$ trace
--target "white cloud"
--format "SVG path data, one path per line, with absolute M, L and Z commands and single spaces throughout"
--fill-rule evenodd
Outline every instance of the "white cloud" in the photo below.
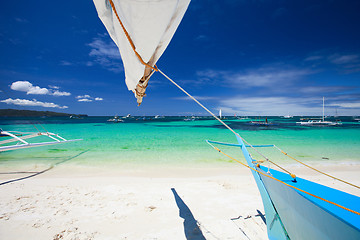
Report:
M 218 97 L 202 96 L 193 96 L 195 99 L 200 100 L 206 101 L 207 100 L 217 100 L 218 98 Z M 172 99 L 183 100 L 189 100 L 193 101 L 190 97 L 186 96 L 182 97 L 177 97 Z
M 78 99 L 78 102 L 92 102 L 93 100 L 85 98 L 83 99 Z
M 320 95 L 326 93 L 331 93 L 344 91 L 352 89 L 354 87 L 338 86 L 307 86 L 305 87 L 298 87 L 298 91 L 303 93 L 312 94 L 318 94 Z
M 63 92 L 56 90 L 51 94 L 54 96 L 69 96 L 72 94 L 68 92 Z
M 94 97 L 96 98 L 89 96 L 91 95 L 86 94 L 84 95 L 80 95 L 75 98 L 78 99 L 78 102 L 93 102 L 94 100 L 97 101 L 101 101 L 104 99 L 100 97 Z
M 305 59 L 305 61 L 316 61 L 322 59 L 323 59 L 323 57 L 318 55 L 312 55 L 314 56 L 310 56 Z
M 49 87 L 50 88 L 55 89 L 59 89 L 60 87 L 52 85 L 48 85 Z
M 31 94 L 44 95 L 49 94 L 49 90 L 46 88 L 42 88 L 38 86 L 33 86 L 30 82 L 26 81 L 15 81 L 17 82 L 13 82 L 11 86 L 11 89 L 17 91 L 22 91 L 28 93 L 26 94 Z
M 79 99 L 86 98 L 91 98 L 91 96 L 86 94 L 87 95 L 80 95 L 75 98 Z
M 88 44 L 88 45 L 92 48 L 89 54 L 90 56 L 103 57 L 109 58 L 112 59 L 121 59 L 119 51 L 115 44 L 111 41 L 106 41 L 100 38 L 94 38 L 92 42 Z
M 329 106 L 332 106 L 346 108 L 360 108 L 360 102 L 349 102 L 345 103 L 337 103 L 329 104 Z
M 15 99 L 9 98 L 5 100 L 0 101 L 7 104 L 10 104 L 24 106 L 35 106 L 51 108 L 56 108 L 65 109 L 69 107 L 65 106 L 60 106 L 54 103 L 44 102 L 38 101 L 35 99 L 31 100 L 23 99 Z
M 242 96 L 240 97 L 235 97 L 224 99 L 220 102 L 218 108 L 221 108 L 225 114 L 250 115 L 284 115 L 288 114 L 295 115 L 321 115 L 322 111 L 322 98 L 309 98 L 275 97 L 246 97 Z
M 219 84 L 221 81 L 221 85 L 225 87 L 245 88 L 254 87 L 268 87 L 277 88 L 281 85 L 282 87 L 292 85 L 294 81 L 298 80 L 305 76 L 313 73 L 313 71 L 306 69 L 280 69 L 273 67 L 265 67 L 263 68 L 254 69 L 243 72 L 223 71 L 208 70 L 202 71 L 197 72 L 200 82 Z
M 58 90 L 49 89 L 45 88 L 42 88 L 38 86 L 34 86 L 33 84 L 28 81 L 16 81 L 11 84 L 11 88 L 12 90 L 26 92 L 28 96 L 29 94 L 38 95 L 44 95 L 63 96 L 70 96 L 71 94 L 72 93 L 66 92 L 62 92 Z M 50 88 L 59 89 L 59 87 L 55 86 L 49 86 Z
M 265 87 L 274 86 L 279 87 L 278 83 L 284 86 L 291 84 L 294 80 L 298 80 L 302 77 L 311 73 L 309 70 L 296 70 L 298 69 L 283 70 L 268 68 L 260 68 L 262 69 L 252 70 L 244 74 L 240 73 L 226 75 L 225 78 L 230 84 L 233 83 L 232 86 L 237 87 Z
M 276 115 L 280 116 L 289 114 L 303 116 L 305 115 L 322 116 L 322 97 L 253 97 L 237 96 L 224 99 L 222 99 L 216 109 L 222 109 L 224 115 L 233 115 L 233 114 L 249 116 L 265 116 Z M 341 102 L 337 99 L 329 99 L 325 99 L 325 115 L 334 115 L 337 109 L 341 115 L 356 115 L 360 109 L 360 102 L 357 100 L 346 102 L 346 100 Z M 349 96 L 344 96 L 344 99 L 349 99 Z
M 69 66 L 74 65 L 72 63 L 68 61 L 62 60 L 60 63 L 60 65 L 65 66 Z
M 345 64 L 357 62 L 357 61 L 359 57 L 358 55 L 340 55 L 336 54 L 329 57 L 330 61 L 335 64 Z
M 118 73 L 123 71 L 123 66 L 118 48 L 117 47 L 107 34 L 103 34 L 105 35 L 99 35 L 98 37 L 94 38 L 92 42 L 88 44 L 87 44 L 91 49 L 89 55 L 90 56 L 94 59 L 93 62 L 88 62 L 87 61 L 86 66 L 93 66 L 94 64 L 95 63 L 100 65 L 106 69 L 110 71 Z

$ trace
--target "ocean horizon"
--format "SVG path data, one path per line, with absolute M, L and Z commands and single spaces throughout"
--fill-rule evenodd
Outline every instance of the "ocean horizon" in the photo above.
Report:
M 212 166 L 227 165 L 234 162 L 220 154 L 204 141 L 211 140 L 230 143 L 237 143 L 234 135 L 217 121 L 210 117 L 199 117 L 171 116 L 134 116 L 123 118 L 124 122 L 118 123 L 108 122 L 109 117 L 104 116 L 76 118 L 65 117 L 0 117 L 0 128 L 6 131 L 15 131 L 28 132 L 47 131 L 59 134 L 66 139 L 84 139 L 81 141 L 26 149 L 0 152 L 0 165 L 19 165 L 54 164 L 69 159 L 69 163 L 82 166 L 96 166 L 105 165 L 114 166 L 137 165 L 200 166 Z M 299 126 L 296 122 L 305 117 L 298 117 L 288 118 L 271 116 L 242 118 L 225 116 L 224 121 L 251 144 L 274 144 L 298 160 L 318 164 L 347 164 L 360 163 L 360 123 L 353 117 L 337 117 L 343 124 L 335 126 Z M 261 152 L 272 160 L 284 164 L 297 164 L 292 160 L 273 148 L 260 148 Z M 217 146 L 236 159 L 244 160 L 239 147 Z M 270 125 L 262 126 L 251 123 L 251 121 L 265 121 L 266 118 Z M 259 160 L 263 158 L 251 149 L 249 151 L 255 159 Z M 332 117 L 326 120 L 336 120 Z

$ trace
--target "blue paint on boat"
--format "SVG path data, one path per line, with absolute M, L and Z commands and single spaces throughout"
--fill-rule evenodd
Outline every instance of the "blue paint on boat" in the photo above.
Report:
M 360 239 L 360 216 L 356 214 L 332 204 L 287 186 L 273 179 L 261 175 L 260 177 L 282 221 L 287 232 L 292 239 Z M 319 184 L 297 177 L 294 183 L 291 177 L 287 174 L 271 169 L 270 172 L 273 177 L 293 186 L 355 211 L 359 212 L 360 208 L 360 198 L 356 196 Z M 268 168 L 261 166 L 261 169 L 265 174 L 268 170 Z
M 260 193 L 262 199 L 266 217 L 267 230 L 268 236 L 270 240 L 285 240 L 289 239 L 289 238 L 285 229 L 269 195 L 258 173 L 252 170 L 251 170 Z M 244 156 L 249 166 L 253 166 L 252 159 L 245 145 L 240 137 L 236 136 Z
M 347 210 L 292 188 L 282 183 L 251 170 L 261 195 L 265 211 L 268 234 L 269 239 L 360 239 L 360 216 Z M 270 173 L 271 176 L 290 185 L 355 211 L 360 213 L 360 198 L 356 196 L 319 184 L 297 177 L 296 181 L 288 174 L 261 166 L 257 167 L 254 163 L 241 138 L 236 136 L 247 163 L 251 167 L 266 174 Z
M 206 142 L 211 143 L 222 145 L 229 146 L 241 147 L 243 145 L 238 144 L 234 144 L 221 142 L 216 141 L 206 140 Z M 273 147 L 276 145 L 271 144 L 273 145 L 252 145 L 252 147 Z M 250 147 L 250 145 L 245 145 L 246 147 Z

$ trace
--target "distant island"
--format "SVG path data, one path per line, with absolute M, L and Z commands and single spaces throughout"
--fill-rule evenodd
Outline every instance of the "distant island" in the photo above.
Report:
M 7 109 L 0 109 L 0 117 L 40 117 L 44 116 L 49 117 L 58 117 L 62 116 L 67 117 L 73 116 L 80 117 L 87 117 L 87 115 L 85 114 L 75 114 L 63 113 L 48 111 L 41 111 L 27 110 Z

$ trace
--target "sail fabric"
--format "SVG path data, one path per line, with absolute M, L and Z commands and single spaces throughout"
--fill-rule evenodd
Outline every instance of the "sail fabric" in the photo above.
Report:
M 137 51 L 145 63 L 154 66 L 165 50 L 174 34 L 184 15 L 191 0 L 112 0 L 114 4 L 117 13 L 135 46 Z M 135 54 L 108 0 L 93 0 L 99 17 L 105 26 L 109 34 L 119 49 L 124 66 L 125 74 L 125 81 L 128 89 L 134 91 L 139 81 L 144 75 L 145 69 L 145 65 L 143 65 Z

